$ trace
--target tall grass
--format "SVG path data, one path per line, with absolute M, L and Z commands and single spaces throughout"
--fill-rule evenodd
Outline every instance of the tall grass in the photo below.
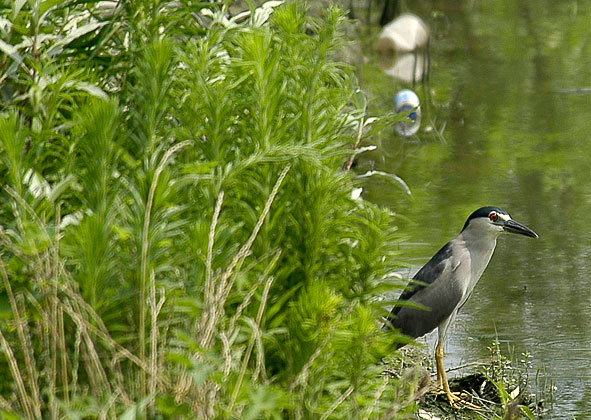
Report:
M 342 45 L 343 10 L 332 7 L 321 17 L 310 17 L 301 2 L 290 3 L 271 11 L 268 5 L 231 19 L 223 5 L 168 2 L 79 3 L 15 2 L 1 10 L 6 19 L 0 64 L 4 102 L 0 112 L 0 176 L 5 187 L 0 195 L 2 301 L 0 374 L 8 379 L 0 386 L 0 410 L 5 417 L 34 419 L 43 418 L 395 418 L 409 409 L 399 381 L 383 376 L 378 362 L 391 351 L 392 337 L 379 329 L 380 308 L 374 298 L 385 289 L 385 277 L 397 266 L 397 236 L 390 212 L 350 197 L 357 180 L 342 168 L 368 121 L 365 111 L 355 106 L 356 82 L 349 67 L 333 58 Z

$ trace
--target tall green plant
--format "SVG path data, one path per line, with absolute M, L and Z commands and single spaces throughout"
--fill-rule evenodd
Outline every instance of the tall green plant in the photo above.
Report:
M 78 416 L 88 418 L 361 418 L 394 417 L 408 405 L 397 394 L 397 381 L 381 376 L 380 359 L 391 352 L 391 336 L 381 331 L 378 320 L 383 311 L 375 298 L 383 290 L 387 276 L 396 266 L 397 235 L 389 212 L 351 197 L 355 176 L 341 169 L 367 122 L 365 110 L 355 107 L 356 81 L 349 67 L 333 58 L 342 45 L 343 10 L 332 7 L 321 17 L 310 17 L 302 3 L 293 2 L 276 9 L 270 4 L 229 19 L 225 5 L 204 7 L 181 3 L 140 1 L 135 9 L 123 1 L 105 13 L 86 1 L 46 8 L 40 3 L 13 11 L 10 42 L 47 33 L 69 34 L 67 41 L 52 37 L 20 62 L 15 53 L 2 63 L 11 67 L 12 92 L 36 91 L 40 83 L 39 72 L 58 72 L 55 62 L 67 61 L 68 69 L 52 80 L 50 89 L 31 103 L 12 93 L 8 112 L 0 115 L 3 194 L 2 263 L 5 295 L 11 306 L 10 316 L 3 320 L 0 340 L 11 381 L 2 391 L 1 409 L 30 418 Z M 34 32 L 18 32 L 19 18 L 40 12 Z M 38 70 L 19 78 L 34 61 Z M 24 58 L 26 46 L 13 47 Z

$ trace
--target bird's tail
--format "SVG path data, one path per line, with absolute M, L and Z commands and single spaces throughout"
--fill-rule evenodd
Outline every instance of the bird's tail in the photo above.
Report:
M 395 351 L 406 345 L 413 342 L 412 338 L 405 335 L 399 330 L 395 326 L 394 322 L 395 318 L 390 315 L 382 319 L 383 321 L 382 330 L 390 331 L 398 333 L 395 336 L 396 340 L 392 342 L 392 346 Z

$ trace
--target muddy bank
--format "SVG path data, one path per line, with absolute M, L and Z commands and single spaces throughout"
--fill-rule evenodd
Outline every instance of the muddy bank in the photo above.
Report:
M 475 365 L 471 371 L 449 379 L 450 389 L 470 404 L 459 404 L 459 408 L 454 408 L 449 402 L 445 394 L 439 389 L 432 360 L 425 348 L 421 346 L 407 346 L 402 349 L 400 356 L 388 361 L 386 373 L 405 381 L 414 381 L 416 385 L 416 405 L 415 418 L 424 420 L 465 419 L 537 419 L 551 403 L 548 389 L 536 389 L 537 375 L 534 382 L 530 380 L 525 359 L 517 362 L 511 361 L 500 352 L 498 343 L 492 343 L 491 348 L 491 358 Z M 520 361 L 524 366 L 518 366 Z

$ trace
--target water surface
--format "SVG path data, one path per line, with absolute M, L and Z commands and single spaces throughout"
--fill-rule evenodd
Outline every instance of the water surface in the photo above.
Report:
M 463 308 L 447 341 L 446 366 L 452 367 L 489 358 L 488 348 L 497 336 L 505 353 L 510 349 L 518 360 L 524 351 L 532 354 L 532 380 L 538 369 L 553 381 L 555 402 L 548 418 L 591 418 L 591 96 L 586 89 L 591 88 L 591 2 L 528 1 L 416 2 L 408 10 L 421 16 L 433 28 L 430 80 L 414 87 L 423 104 L 423 122 L 418 135 L 404 139 L 393 130 L 379 140 L 379 153 L 361 159 L 358 170 L 377 169 L 392 172 L 405 179 L 414 196 L 409 199 L 401 188 L 377 179 L 366 189 L 364 198 L 386 205 L 410 220 L 400 219 L 401 230 L 408 238 L 403 252 L 418 266 L 426 262 L 437 250 L 460 231 L 467 216 L 478 207 L 495 204 L 510 212 L 513 218 L 533 228 L 540 236 L 538 240 L 514 235 L 502 235 L 491 262 L 467 304 Z M 412 86 L 385 74 L 378 64 L 374 51 L 367 50 L 368 63 L 360 67 L 359 78 L 379 111 L 393 108 L 392 99 L 398 90 Z

